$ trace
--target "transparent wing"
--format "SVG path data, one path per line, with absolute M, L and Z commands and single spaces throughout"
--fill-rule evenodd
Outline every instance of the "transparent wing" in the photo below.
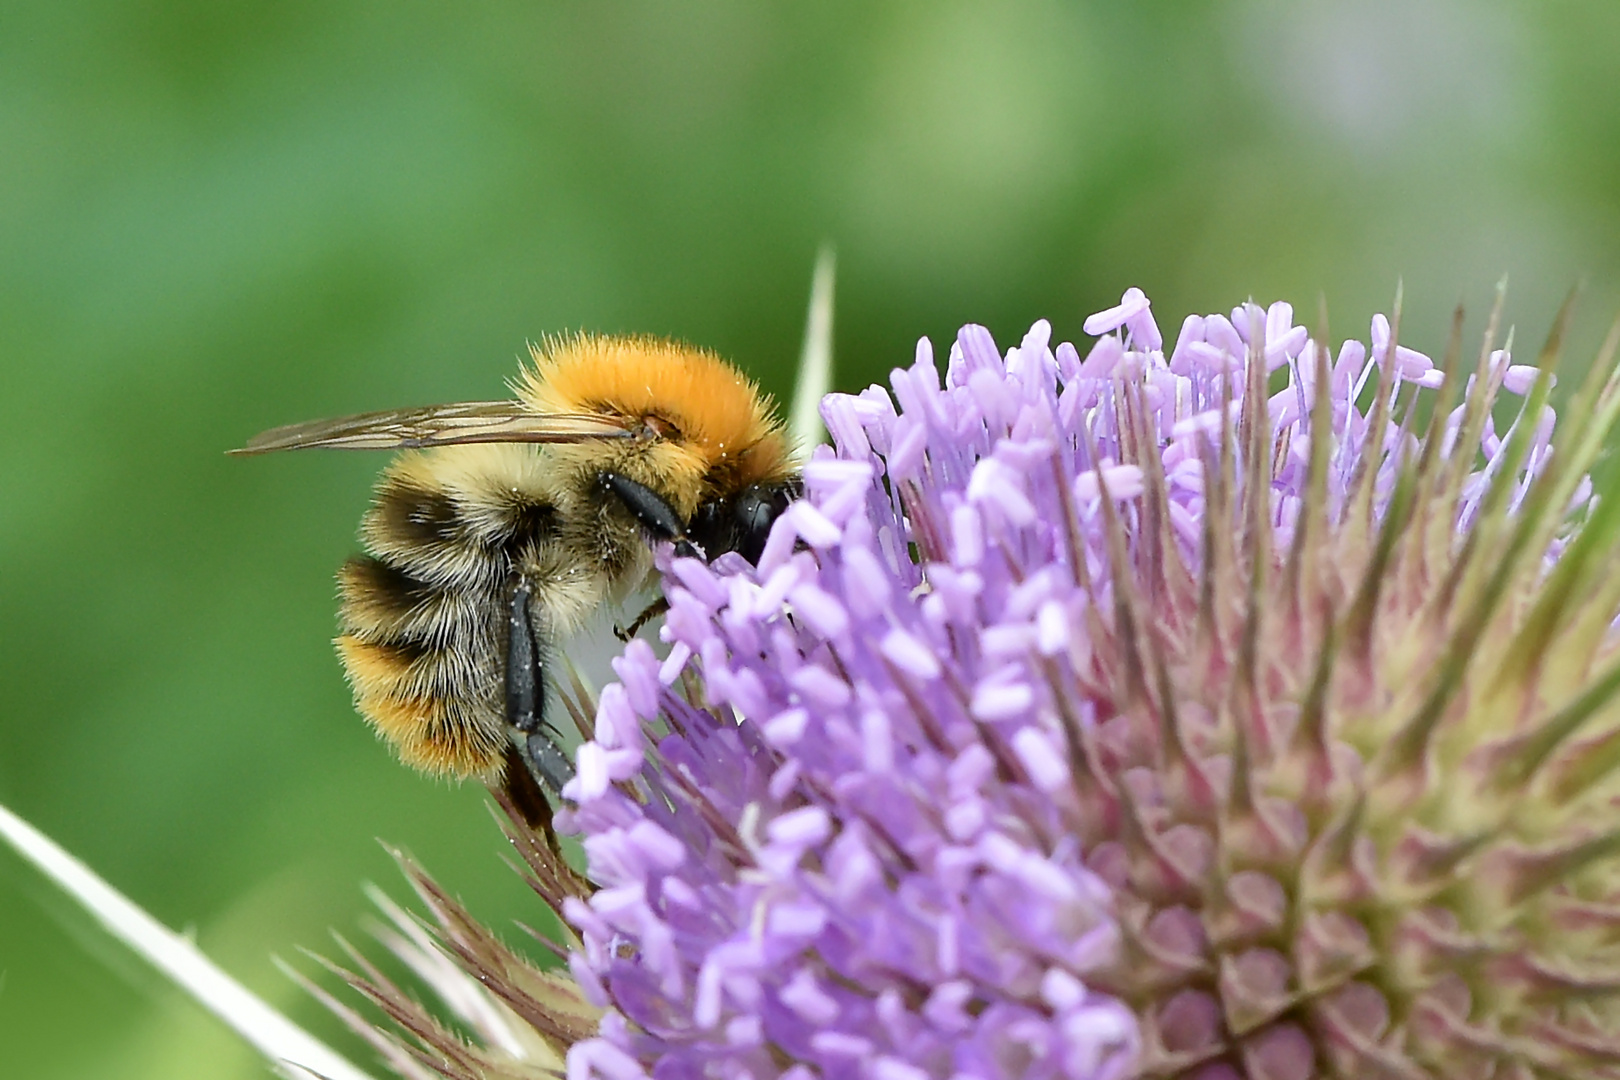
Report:
M 471 443 L 556 443 L 631 436 L 626 421 L 594 414 L 538 414 L 517 400 L 462 403 L 376 412 L 288 425 L 261 432 L 231 454 L 248 455 L 307 448 L 372 449 L 407 449 Z

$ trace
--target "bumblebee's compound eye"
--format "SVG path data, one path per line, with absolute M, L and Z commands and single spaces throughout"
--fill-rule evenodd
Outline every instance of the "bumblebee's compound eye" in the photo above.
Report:
M 734 536 L 734 549 L 751 564 L 756 564 L 763 550 L 771 528 L 797 494 L 797 485 L 766 485 L 756 484 L 744 489 L 735 499 L 732 509 Z

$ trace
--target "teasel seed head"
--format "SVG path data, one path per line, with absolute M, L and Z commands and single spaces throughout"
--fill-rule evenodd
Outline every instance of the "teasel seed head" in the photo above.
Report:
M 1620 1077 L 1620 646 L 1620 499 L 1594 497 L 1590 476 L 1620 407 L 1613 332 L 1553 432 L 1550 399 L 1568 306 L 1535 367 L 1497 348 L 1500 296 L 1476 359 L 1464 360 L 1459 312 L 1444 365 L 1398 344 L 1399 311 L 1333 354 L 1280 304 L 1187 319 L 1168 355 L 1145 296 L 1135 289 L 1084 327 L 1098 339 L 1084 357 L 1041 322 L 1004 354 L 981 327 L 963 328 L 941 376 L 926 341 L 888 389 L 826 398 L 821 411 L 834 442 L 805 466 L 806 497 L 784 514 L 759 562 L 666 560 L 667 657 L 632 642 L 592 711 L 559 829 L 582 837 L 586 877 L 571 872 L 551 837 L 510 828 L 537 890 L 579 933 L 561 950 L 574 981 L 538 977 L 419 875 L 442 945 L 582 1080 L 588 1077 L 1121 1077 L 1244 1080 Z M 460 1078 L 543 1076 L 555 1063 L 450 1049 L 371 972 L 352 979 L 418 1038 L 411 1064 Z

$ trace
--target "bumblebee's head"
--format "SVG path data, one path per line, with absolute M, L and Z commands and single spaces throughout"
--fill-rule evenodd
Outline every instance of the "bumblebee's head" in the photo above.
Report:
M 641 480 L 657 489 L 694 528 L 711 518 L 716 538 L 724 532 L 719 517 L 750 535 L 763 514 L 773 519 L 789 496 L 795 471 L 789 441 L 769 401 L 751 380 L 714 353 L 656 338 L 612 338 L 581 335 L 549 341 L 533 350 L 533 367 L 526 369 L 516 391 L 530 406 L 543 413 L 590 413 L 624 420 L 647 437 L 635 447 L 616 446 L 615 453 L 636 455 L 645 474 Z M 742 550 L 722 544 L 718 550 Z
M 802 493 L 802 486 L 796 476 L 772 482 L 750 484 L 732 497 L 711 500 L 700 505 L 688 528 L 688 537 L 712 559 L 724 552 L 735 551 L 752 564 L 757 564 L 772 526 L 790 502 Z

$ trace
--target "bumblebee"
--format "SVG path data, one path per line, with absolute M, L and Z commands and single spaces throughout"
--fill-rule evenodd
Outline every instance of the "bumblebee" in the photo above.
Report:
M 536 780 L 556 794 L 574 772 L 545 716 L 549 677 L 560 644 L 604 605 L 621 602 L 653 575 L 653 543 L 673 541 L 679 554 L 712 558 L 729 551 L 756 562 L 772 524 L 800 490 L 793 449 L 769 399 L 736 368 L 710 352 L 656 338 L 577 335 L 531 347 L 532 360 L 513 385 L 515 400 L 453 404 L 297 424 L 265 431 L 235 453 L 250 454 L 315 447 L 401 450 L 384 471 L 359 531 L 365 554 L 349 559 L 338 573 L 341 631 L 335 643 L 360 712 L 406 763 L 426 772 L 503 784 L 513 793 Z

